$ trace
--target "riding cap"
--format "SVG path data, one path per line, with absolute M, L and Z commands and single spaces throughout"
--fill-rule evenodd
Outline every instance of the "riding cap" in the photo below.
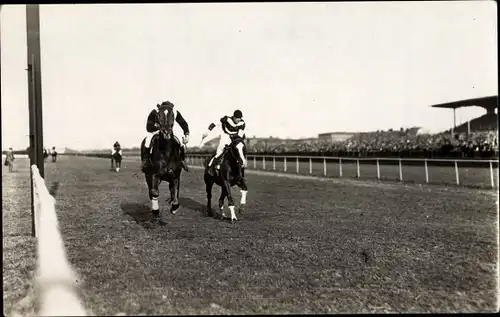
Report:
M 169 108 L 173 108 L 174 106 L 174 104 L 172 102 L 168 101 L 164 101 L 159 105 L 157 105 L 159 108 L 165 106 Z
M 241 111 L 239 110 L 235 110 L 233 114 L 233 116 L 236 118 L 240 118 L 240 120 L 243 116 Z

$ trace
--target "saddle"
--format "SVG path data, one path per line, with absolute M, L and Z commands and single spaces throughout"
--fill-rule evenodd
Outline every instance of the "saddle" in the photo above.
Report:
M 150 154 L 152 154 L 153 148 L 154 145 L 156 141 L 159 137 L 159 134 L 154 134 L 152 138 L 149 145 Z M 178 147 L 182 147 L 182 143 L 181 142 L 176 136 L 172 134 L 172 137 L 175 142 L 180 146 Z

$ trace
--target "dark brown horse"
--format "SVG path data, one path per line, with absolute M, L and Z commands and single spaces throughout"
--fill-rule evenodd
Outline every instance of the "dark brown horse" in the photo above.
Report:
M 173 134 L 173 125 L 174 121 L 173 114 L 170 110 L 166 115 L 162 111 L 159 115 L 160 128 L 158 135 L 154 136 L 151 142 L 151 167 L 143 170 L 149 190 L 149 197 L 152 203 L 152 215 L 151 222 L 154 224 L 163 223 L 160 216 L 158 199 L 159 195 L 159 186 L 162 181 L 169 182 L 171 208 L 170 209 L 171 213 L 175 214 L 178 210 L 180 206 L 179 199 L 180 177 L 182 171 L 180 156 L 180 143 Z M 141 158 L 145 157 L 149 149 L 145 147 L 145 138 L 141 144 Z
M 231 213 L 230 219 L 233 221 L 237 220 L 235 210 L 234 201 L 231 192 L 231 187 L 237 185 L 241 191 L 241 198 L 239 212 L 243 214 L 246 204 L 246 197 L 248 190 L 244 174 L 244 169 L 242 166 L 242 161 L 235 145 L 239 142 L 243 142 L 243 140 L 239 139 L 234 141 L 226 148 L 221 156 L 217 161 L 222 161 L 220 164 L 220 170 L 213 171 L 208 166 L 209 158 L 205 160 L 204 167 L 205 167 L 204 180 L 206 186 L 207 200 L 207 212 L 209 216 L 213 216 L 211 203 L 212 193 L 212 188 L 214 184 L 221 186 L 221 195 L 219 199 L 219 210 L 220 208 L 222 218 L 226 218 L 224 211 L 224 201 L 227 196 L 228 200 L 228 206 Z M 214 162 L 213 163 L 215 167 L 219 162 Z M 243 151 L 245 154 L 245 147 Z

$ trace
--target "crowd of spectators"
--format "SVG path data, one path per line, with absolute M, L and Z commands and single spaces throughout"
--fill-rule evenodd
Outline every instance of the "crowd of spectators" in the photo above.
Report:
M 496 130 L 467 133 L 462 132 L 453 134 L 449 131 L 436 134 L 420 134 L 418 128 L 358 133 L 344 141 L 327 141 L 318 139 L 298 140 L 283 140 L 279 142 L 262 139 L 255 140 L 249 139 L 247 143 L 247 153 L 286 154 L 284 153 L 304 154 L 337 155 L 372 156 L 376 155 L 387 156 L 437 156 L 470 157 L 492 157 L 498 155 L 498 134 Z M 208 147 L 194 149 L 190 152 L 209 152 L 214 150 Z

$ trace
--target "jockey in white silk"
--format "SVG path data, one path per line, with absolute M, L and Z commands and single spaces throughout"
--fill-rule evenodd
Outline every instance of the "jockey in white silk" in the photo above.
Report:
M 219 143 L 216 152 L 215 156 L 211 159 L 208 165 L 210 167 L 212 166 L 213 162 L 221 156 L 224 150 L 225 146 L 230 145 L 234 138 L 238 138 L 245 139 L 245 128 L 246 124 L 243 118 L 242 112 L 239 110 L 235 110 L 232 117 L 228 116 L 225 116 L 220 119 L 220 123 L 218 124 L 211 123 L 209 127 L 207 132 L 203 136 L 204 140 L 212 130 L 217 127 L 217 131 L 220 137 Z M 243 167 L 246 167 L 247 161 L 244 155 L 243 150 L 244 144 L 240 141 L 236 146 L 243 163 Z
M 185 161 L 186 144 L 189 142 L 189 127 L 187 123 L 183 117 L 180 112 L 174 109 L 174 104 L 169 101 L 164 101 L 161 105 L 157 105 L 158 111 L 157 109 L 153 109 L 148 116 L 146 127 L 148 134 L 145 141 L 145 146 L 147 150 L 147 155 L 142 162 L 142 168 L 147 168 L 151 164 L 149 156 L 150 152 L 151 141 L 154 135 L 159 133 L 160 124 L 158 121 L 158 113 L 161 111 L 168 113 L 168 112 L 172 111 L 174 116 L 174 121 L 179 125 L 183 132 L 183 135 L 181 145 L 181 165 L 184 170 L 188 171 L 188 167 Z M 181 140 L 179 137 L 179 133 L 176 133 L 175 125 L 174 123 L 173 135 L 179 140 Z

